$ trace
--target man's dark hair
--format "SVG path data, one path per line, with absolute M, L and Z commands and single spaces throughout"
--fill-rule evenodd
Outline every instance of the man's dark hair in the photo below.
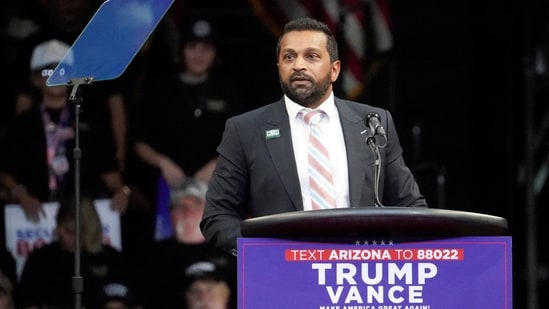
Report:
M 326 46 L 330 56 L 330 61 L 333 62 L 339 59 L 337 42 L 334 36 L 328 26 L 324 23 L 315 19 L 308 17 L 304 17 L 293 20 L 289 22 L 284 26 L 282 34 L 278 40 L 276 50 L 277 60 L 279 55 L 280 49 L 280 43 L 281 39 L 286 33 L 294 31 L 317 31 L 322 32 L 326 35 L 327 39 L 327 46 Z

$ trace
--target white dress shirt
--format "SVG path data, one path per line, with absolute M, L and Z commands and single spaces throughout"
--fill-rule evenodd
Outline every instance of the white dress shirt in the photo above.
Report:
M 330 162 L 332 166 L 332 173 L 336 190 L 336 200 L 337 208 L 349 208 L 349 197 L 348 167 L 347 162 L 346 149 L 338 111 L 335 105 L 333 92 L 326 101 L 321 104 L 318 108 L 324 111 L 329 116 L 323 118 L 319 125 L 327 141 L 330 154 Z M 299 112 L 305 108 L 284 96 L 286 106 L 289 116 L 293 148 L 299 177 L 303 202 L 304 210 L 312 210 L 309 184 L 308 161 L 308 152 L 307 147 L 310 128 L 303 120 L 298 117 Z

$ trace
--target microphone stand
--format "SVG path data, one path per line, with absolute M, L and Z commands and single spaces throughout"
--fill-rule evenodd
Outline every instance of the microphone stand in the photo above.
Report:
M 74 308 L 80 309 L 83 286 L 83 279 L 80 273 L 80 233 L 80 161 L 82 155 L 79 144 L 79 118 L 82 100 L 78 87 L 82 85 L 90 85 L 96 80 L 112 79 L 120 76 L 169 9 L 175 0 L 129 0 L 125 1 L 104 1 L 87 24 L 63 59 L 52 73 L 47 82 L 48 85 L 57 85 L 64 84 L 72 88 L 69 100 L 76 104 L 75 113 L 75 148 L 73 153 L 75 169 L 75 241 L 74 268 L 75 272 L 72 282 L 72 286 L 74 294 Z M 130 17 L 123 20 L 119 18 L 129 8 L 143 13 L 151 18 L 143 18 L 134 14 L 125 14 Z M 113 35 L 102 35 L 105 31 L 116 30 Z M 82 73 L 82 75 L 72 78 L 74 73 Z M 102 48 L 95 48 L 99 42 Z
M 83 101 L 80 91 L 79 86 L 84 84 L 91 85 L 93 81 L 93 77 L 86 77 L 67 81 L 67 85 L 72 87 L 69 101 L 75 104 L 75 147 L 73 151 L 75 188 L 75 242 L 74 265 L 74 276 L 72 279 L 72 287 L 74 295 L 74 308 L 78 309 L 82 308 L 83 279 L 80 272 L 81 264 L 80 256 L 81 254 L 81 247 L 80 208 L 80 186 L 80 165 L 82 154 L 79 143 L 80 143 L 79 129 L 80 123 L 79 117 L 81 112 L 81 105 Z

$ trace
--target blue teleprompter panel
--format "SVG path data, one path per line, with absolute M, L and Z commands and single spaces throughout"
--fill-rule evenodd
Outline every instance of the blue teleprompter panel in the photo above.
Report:
M 61 61 L 56 67 L 47 81 L 48 86 L 70 85 L 79 79 L 90 79 L 95 81 L 115 79 L 122 74 L 155 28 L 162 19 L 174 0 L 107 0 L 102 4 Z

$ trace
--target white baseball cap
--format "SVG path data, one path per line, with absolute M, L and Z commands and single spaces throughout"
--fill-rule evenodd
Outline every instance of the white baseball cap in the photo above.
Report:
M 30 67 L 31 71 L 38 70 L 43 68 L 49 65 L 53 65 L 59 63 L 63 58 L 70 48 L 70 46 L 63 42 L 55 39 L 51 39 L 53 40 L 46 41 L 39 44 L 33 50 L 30 62 Z

